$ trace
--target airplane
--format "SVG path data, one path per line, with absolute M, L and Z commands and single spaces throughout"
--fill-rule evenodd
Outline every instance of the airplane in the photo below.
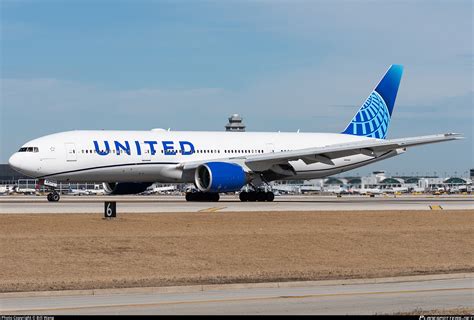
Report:
M 271 186 L 272 190 L 278 190 L 280 193 L 285 194 L 295 194 L 299 192 L 300 190 L 299 186 L 290 184 L 275 184 Z
M 385 193 L 379 188 L 367 188 L 364 187 L 360 188 L 354 188 L 350 189 L 350 192 L 355 194 L 366 195 L 379 195 Z
M 168 193 L 177 189 L 176 185 L 162 186 L 157 186 L 154 184 L 153 184 L 145 190 L 142 194 L 153 194 L 157 193 L 161 194 L 164 193 Z
M 37 194 L 38 190 L 39 189 L 34 188 L 22 187 L 17 186 L 16 188 L 15 186 L 13 191 L 16 193 L 19 193 L 27 195 L 33 195 Z
M 302 194 L 306 193 L 317 192 L 321 192 L 322 188 L 321 186 L 310 185 L 306 185 L 304 184 L 300 186 L 300 191 Z
M 338 133 L 268 132 L 219 132 L 177 131 L 154 129 L 147 131 L 112 131 L 100 130 L 59 132 L 29 141 L 10 157 L 9 164 L 15 170 L 40 180 L 47 179 L 62 182 L 80 182 L 103 181 L 105 194 L 137 194 L 143 192 L 153 183 L 194 183 L 198 192 L 186 192 L 186 201 L 219 201 L 219 193 L 237 192 L 246 187 L 239 195 L 240 201 L 273 201 L 275 193 L 267 191 L 269 182 L 277 180 L 308 180 L 330 176 L 402 154 L 410 147 L 461 139 L 461 134 L 452 133 L 393 139 L 386 139 L 403 70 L 402 65 L 392 65 L 343 131 Z M 59 193 L 53 191 L 48 194 L 48 201 L 59 201 Z
M 330 186 L 326 188 L 324 188 L 324 191 L 329 193 L 336 194 L 346 194 L 350 193 L 347 188 L 348 187 L 342 186 L 337 185 L 335 186 Z
M 67 192 L 68 195 L 80 196 L 84 195 L 88 195 L 92 194 L 88 191 L 89 190 L 83 189 L 74 188 L 70 187 Z
M 387 193 L 408 193 L 408 187 L 393 187 L 389 188 L 383 190 Z
M 15 187 L 14 186 L 6 185 L 0 185 L 0 194 L 9 194 L 14 192 L 15 191 Z

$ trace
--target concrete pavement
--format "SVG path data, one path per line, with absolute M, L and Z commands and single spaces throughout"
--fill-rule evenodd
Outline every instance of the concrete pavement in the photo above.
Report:
M 240 202 L 236 196 L 222 196 L 220 202 L 186 202 L 182 196 L 62 196 L 60 202 L 56 203 L 48 202 L 43 196 L 0 196 L 0 214 L 16 213 L 103 213 L 103 201 L 117 201 L 117 213 L 197 212 L 260 211 L 311 211 L 368 210 L 430 210 L 434 208 L 449 210 L 474 210 L 474 196 L 408 196 L 380 196 L 373 198 L 365 196 L 344 196 L 340 198 L 333 196 L 277 196 L 274 202 Z
M 407 312 L 415 310 L 474 308 L 474 279 L 471 275 L 465 278 L 407 281 L 402 277 L 399 282 L 395 277 L 388 282 L 340 284 L 324 284 L 323 280 L 319 285 L 306 285 L 302 282 L 287 287 L 251 288 L 238 289 L 231 286 L 220 286 L 213 290 L 167 293 L 156 291 L 147 292 L 115 290 L 111 293 L 99 292 L 95 295 L 78 294 L 55 296 L 16 296 L 0 295 L 0 309 L 3 314 L 162 314 L 373 314 Z

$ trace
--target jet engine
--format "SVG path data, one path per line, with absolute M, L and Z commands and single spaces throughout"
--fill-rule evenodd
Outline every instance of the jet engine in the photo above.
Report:
M 209 192 L 213 193 L 239 191 L 248 181 L 247 176 L 242 167 L 236 164 L 221 162 L 209 162 L 199 166 L 195 171 L 195 183 L 198 189 L 202 192 Z

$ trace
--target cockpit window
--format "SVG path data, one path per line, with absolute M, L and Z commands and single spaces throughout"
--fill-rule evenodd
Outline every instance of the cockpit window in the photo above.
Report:
M 39 152 L 39 148 L 37 147 L 24 147 L 20 148 L 18 152 Z

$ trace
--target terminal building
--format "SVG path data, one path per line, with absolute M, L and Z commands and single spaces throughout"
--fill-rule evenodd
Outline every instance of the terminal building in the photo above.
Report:
M 0 184 L 12 184 L 21 179 L 32 179 L 29 177 L 25 176 L 14 170 L 8 165 L 10 164 L 0 164 Z

